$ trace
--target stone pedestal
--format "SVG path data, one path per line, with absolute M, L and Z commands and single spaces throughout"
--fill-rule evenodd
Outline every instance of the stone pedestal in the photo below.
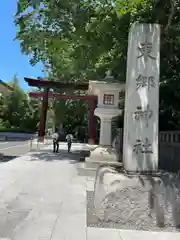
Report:
M 112 117 L 108 118 L 105 118 L 101 117 L 101 121 L 100 136 L 99 144 L 100 146 L 104 146 L 111 147 L 111 123 Z
M 100 128 L 100 135 L 99 146 L 92 151 L 91 150 L 90 157 L 88 158 L 86 158 L 86 162 L 90 164 L 91 163 L 113 164 L 116 164 L 119 160 L 119 156 L 116 151 L 117 150 L 112 147 L 111 129 L 111 125 L 113 117 L 115 117 L 119 115 L 122 111 L 116 108 L 105 108 L 98 107 L 97 109 L 96 107 L 94 114 L 99 117 L 101 121 Z
M 116 228 L 121 227 L 119 228 L 142 230 L 147 230 L 158 231 L 163 228 L 168 231 L 178 230 L 180 227 L 180 177 L 178 174 L 164 173 L 152 176 L 148 175 L 129 175 L 124 172 L 117 172 L 115 168 L 111 168 L 107 166 L 99 168 L 97 172 L 94 193 L 94 204 L 96 217 L 101 221 L 101 227 L 107 224 L 114 225 Z
M 99 144 L 102 148 L 102 146 L 108 147 L 112 147 L 112 142 L 111 129 L 112 119 L 117 116 L 122 114 L 122 110 L 116 108 L 100 107 L 102 106 L 95 108 L 94 115 L 95 115 L 99 117 L 101 121 L 100 124 L 100 135 Z
M 117 156 L 116 150 L 114 148 L 110 147 L 98 146 L 98 147 L 91 151 L 90 156 L 89 158 L 86 158 L 86 162 L 101 163 L 105 163 L 109 164 L 114 163 L 118 161 Z

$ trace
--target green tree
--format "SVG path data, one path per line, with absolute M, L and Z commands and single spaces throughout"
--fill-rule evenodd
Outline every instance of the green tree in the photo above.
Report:
M 27 0 L 18 0 L 19 7 L 15 18 L 15 22 L 18 28 L 16 38 L 20 41 L 22 53 L 32 56 L 31 63 L 35 64 L 40 61 L 44 63 L 45 69 L 49 71 L 51 77 L 66 79 L 99 79 L 103 77 L 107 69 L 111 69 L 114 76 L 121 81 L 125 81 L 126 73 L 126 62 L 128 38 L 128 32 L 130 27 L 133 22 L 151 22 L 161 24 L 161 62 L 160 95 L 160 129 L 178 129 L 180 126 L 180 120 L 179 115 L 180 109 L 179 105 L 180 97 L 179 91 L 180 87 L 179 75 L 180 53 L 179 29 L 180 23 L 180 2 L 177 0 L 115 0 L 112 5 L 112 1 L 96 0 L 87 1 L 81 0 L 77 1 L 67 0 L 58 1 L 46 0 L 42 0 L 37 2 L 36 6 L 26 10 L 29 6 Z
M 21 124 L 21 128 L 27 130 L 34 132 L 37 131 L 37 125 L 39 121 L 40 115 L 40 110 L 39 101 L 36 99 L 28 99 L 28 100 L 24 109 L 25 111 L 24 110 L 23 120 Z
M 1 118 L 9 122 L 9 127 L 12 126 L 20 127 L 19 126 L 22 120 L 21 117 L 23 114 L 25 101 L 26 99 L 25 95 L 19 87 L 18 84 L 18 80 L 16 76 L 14 76 L 12 82 L 10 82 L 10 85 L 12 85 L 14 90 L 11 93 L 4 97 L 3 111 L 2 112 Z
M 75 130 L 76 126 L 82 126 L 82 125 L 87 127 L 87 121 L 85 120 L 85 116 L 88 110 L 87 105 L 87 103 L 81 100 L 51 100 L 53 101 L 49 101 L 49 107 L 48 111 L 46 124 L 46 128 L 52 128 L 54 132 L 56 126 L 58 126 L 62 123 L 66 131 L 71 131 Z
M 63 121 L 66 131 L 71 131 L 71 132 L 75 130 L 77 126 L 83 126 L 88 127 L 87 124 L 87 120 L 86 122 L 85 116 L 87 113 L 88 109 L 88 105 L 86 101 L 80 100 L 67 100 L 66 103 L 66 110 L 65 112 Z
M 19 87 L 18 79 L 16 75 L 15 75 L 12 80 L 9 84 L 13 87 L 13 91 L 6 96 L 2 97 L 0 103 L 0 113 L 1 125 L 8 128 L 18 128 L 22 130 L 36 131 L 36 126 L 39 119 L 39 112 L 38 101 L 34 99 L 29 99 L 27 94 Z

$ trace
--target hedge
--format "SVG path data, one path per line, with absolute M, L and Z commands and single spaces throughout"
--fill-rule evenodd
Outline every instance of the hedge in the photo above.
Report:
M 27 133 L 34 134 L 35 132 L 30 130 L 17 128 L 0 128 L 0 132 L 6 132 L 21 133 Z

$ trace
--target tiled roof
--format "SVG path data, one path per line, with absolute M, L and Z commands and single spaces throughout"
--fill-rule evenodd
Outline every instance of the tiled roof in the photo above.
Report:
M 43 87 L 54 88 L 58 88 L 62 90 L 63 89 L 73 89 L 84 90 L 88 90 L 89 82 L 73 82 L 57 81 L 52 81 L 41 79 L 37 79 L 29 78 L 25 77 L 24 79 L 28 84 L 29 86 L 34 87 Z

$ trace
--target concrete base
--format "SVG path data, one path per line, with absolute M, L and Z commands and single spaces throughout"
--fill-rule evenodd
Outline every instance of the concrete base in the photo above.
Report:
M 96 168 L 100 165 L 102 164 L 105 165 L 119 165 L 120 163 L 118 157 L 118 156 L 115 149 L 110 147 L 103 147 L 99 146 L 90 152 L 90 157 L 86 158 L 85 160 L 87 167 Z
M 158 228 L 163 228 L 170 231 L 180 229 L 180 177 L 178 174 L 166 173 L 160 173 L 155 176 L 149 175 L 129 175 L 124 172 L 117 172 L 116 169 L 108 166 L 104 166 L 100 168 L 96 174 L 94 198 L 94 204 L 96 217 L 102 222 L 113 222 L 127 228 L 143 230 L 158 230 Z
M 84 175 L 91 176 L 95 176 L 96 174 L 97 169 L 102 165 L 117 166 L 121 166 L 122 164 L 122 163 L 118 161 L 118 157 L 116 153 L 116 150 L 112 148 L 108 148 L 97 146 L 95 147 L 90 149 L 90 156 L 85 158 L 85 162 L 78 163 L 77 169 L 78 169 L 79 174 L 83 173 Z
M 115 149 L 111 147 L 104 147 L 98 146 L 98 147 L 91 151 L 91 153 L 89 159 L 87 159 L 87 162 L 90 161 L 96 162 L 94 161 L 101 162 L 105 162 L 103 161 L 112 162 L 117 162 L 118 160 L 117 154 Z

